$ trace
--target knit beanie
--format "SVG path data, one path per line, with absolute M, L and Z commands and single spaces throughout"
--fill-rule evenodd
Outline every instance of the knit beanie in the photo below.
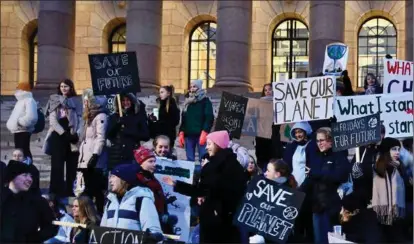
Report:
M 225 130 L 221 130 L 223 131 L 217 131 L 210 133 L 207 137 L 207 139 L 209 139 L 222 149 L 228 148 L 229 143 L 230 141 L 228 132 Z
M 390 151 L 391 149 L 392 148 L 397 146 L 401 147 L 401 144 L 399 140 L 394 138 L 388 137 L 387 137 L 383 139 L 380 145 L 379 149 L 381 153 L 386 153 Z
M 18 161 L 12 160 L 11 159 L 6 167 L 6 171 L 5 176 L 6 174 L 5 181 L 7 183 L 8 183 L 13 180 L 19 175 L 27 173 L 30 173 L 30 167 L 26 164 Z
M 24 82 L 20 83 L 19 82 L 17 86 L 16 89 L 25 91 L 30 92 L 32 90 L 31 87 L 30 83 Z
M 192 79 L 191 84 L 196 86 L 198 89 L 202 89 L 203 81 L 204 80 L 198 79 L 197 80 L 193 80 Z
M 133 151 L 135 160 L 136 160 L 139 165 L 140 165 L 146 161 L 148 159 L 153 157 L 154 158 L 156 157 L 153 151 L 142 146 L 140 148 Z
M 139 172 L 141 168 L 140 167 L 139 165 L 132 163 L 134 164 L 122 164 L 115 167 L 110 173 L 118 177 L 123 180 L 130 185 L 132 185 L 134 186 L 138 184 L 138 180 L 136 176 Z

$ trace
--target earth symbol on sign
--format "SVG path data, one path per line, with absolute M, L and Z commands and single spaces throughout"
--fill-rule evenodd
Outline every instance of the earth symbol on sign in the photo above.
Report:
M 296 218 L 298 216 L 298 212 L 296 208 L 289 206 L 291 207 L 286 207 L 283 211 L 282 213 L 284 218 L 288 220 L 292 220 Z

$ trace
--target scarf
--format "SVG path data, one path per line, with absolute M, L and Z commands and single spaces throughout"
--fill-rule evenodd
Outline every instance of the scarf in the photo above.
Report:
M 199 89 L 194 93 L 189 93 L 189 97 L 185 99 L 184 106 L 184 112 L 188 110 L 187 109 L 190 104 L 198 102 L 202 100 L 206 97 L 206 91 L 203 89 Z
M 155 200 L 155 204 L 157 211 L 160 216 L 161 217 L 165 212 L 165 198 L 163 190 L 161 185 L 158 180 L 154 177 L 154 175 L 147 171 L 143 170 L 141 170 L 141 172 L 137 174 L 137 177 L 140 183 L 150 188 L 154 195 Z
M 369 85 L 365 91 L 365 94 L 368 95 L 376 94 L 377 85 Z
M 66 110 L 70 129 L 71 127 L 72 133 L 76 133 L 76 131 L 79 125 L 79 117 L 80 117 L 82 113 L 82 109 L 80 105 L 76 102 L 75 97 L 72 97 L 68 98 L 61 95 L 56 94 L 52 94 L 54 95 L 51 95 L 49 100 L 46 106 L 46 112 L 45 117 L 48 117 L 52 112 L 57 110 L 58 108 L 62 108 Z
M 399 162 L 393 162 L 391 163 L 394 168 L 391 177 L 386 170 L 385 177 L 381 177 L 374 172 L 373 185 L 372 207 L 375 212 L 380 223 L 386 225 L 392 225 L 396 219 L 400 219 L 405 217 L 405 189 L 404 182 L 397 168 L 399 166 Z

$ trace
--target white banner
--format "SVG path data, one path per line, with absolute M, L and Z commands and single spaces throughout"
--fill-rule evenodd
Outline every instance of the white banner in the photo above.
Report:
M 173 187 L 163 183 L 161 178 L 164 176 L 171 176 L 175 180 L 179 180 L 189 184 L 193 183 L 194 166 L 194 162 L 179 160 L 174 161 L 166 158 L 158 157 L 157 156 L 155 177 L 161 184 L 165 195 L 167 200 L 176 198 L 176 200 L 168 204 L 168 211 L 170 215 L 174 215 L 178 217 L 178 222 L 173 229 L 173 233 L 163 233 L 168 234 L 176 235 L 180 236 L 180 241 L 187 242 L 189 237 L 190 227 L 190 218 L 191 212 L 190 201 L 190 197 L 182 195 L 178 193 L 174 192 Z
M 328 119 L 333 116 L 333 111 L 332 107 L 334 94 L 336 94 L 336 79 L 332 76 L 322 76 L 324 77 L 301 78 L 272 83 L 274 98 L 273 104 L 274 118 L 274 124 L 281 124 L 305 121 Z
M 338 122 L 362 117 L 380 112 L 381 121 L 385 127 L 386 136 L 396 138 L 412 137 L 414 132 L 413 119 L 413 94 L 409 91 L 404 93 L 381 94 L 373 95 L 349 96 L 344 97 L 342 96 L 335 98 L 334 113 Z
M 388 59 L 384 58 L 384 72 L 383 93 L 393 93 L 412 92 L 413 90 L 414 63 L 414 62 L 394 59 Z

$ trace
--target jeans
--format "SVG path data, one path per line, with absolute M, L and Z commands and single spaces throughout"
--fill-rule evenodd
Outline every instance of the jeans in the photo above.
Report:
M 185 148 L 187 160 L 190 161 L 195 162 L 195 153 L 196 147 L 197 145 L 199 156 L 199 161 L 201 161 L 201 158 L 206 152 L 205 144 L 204 146 L 200 146 L 199 141 L 199 136 L 188 136 L 186 137 L 185 138 Z
M 327 212 L 317 213 L 313 213 L 313 218 L 314 238 L 314 243 L 323 244 L 328 244 L 328 234 L 331 230 L 331 226 L 329 214 Z

